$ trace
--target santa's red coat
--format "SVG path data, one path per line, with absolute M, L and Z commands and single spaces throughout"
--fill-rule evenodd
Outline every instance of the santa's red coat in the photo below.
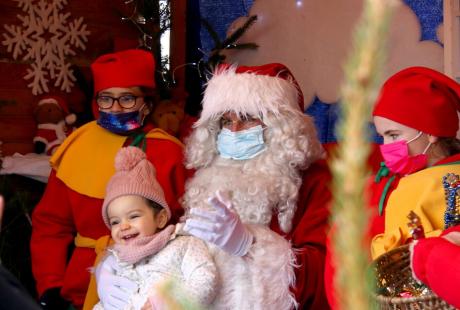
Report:
M 326 161 L 320 160 L 311 165 L 303 174 L 303 182 L 299 191 L 298 206 L 293 221 L 293 228 L 286 238 L 291 241 L 292 247 L 296 252 L 298 268 L 295 269 L 296 279 L 296 283 L 294 292 L 299 305 L 299 309 L 329 309 L 324 288 L 324 270 L 326 234 L 328 225 L 329 207 L 331 197 L 330 188 L 331 176 Z M 271 228 L 280 234 L 284 235 L 278 225 L 277 221 L 275 216 L 272 221 Z

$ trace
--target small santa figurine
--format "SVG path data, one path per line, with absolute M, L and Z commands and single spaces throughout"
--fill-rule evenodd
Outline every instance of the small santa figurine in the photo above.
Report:
M 35 152 L 41 154 L 52 155 L 57 148 L 74 129 L 71 125 L 75 123 L 76 119 L 76 115 L 69 112 L 69 109 L 65 100 L 61 97 L 53 95 L 48 95 L 41 98 L 38 102 L 37 106 L 34 111 L 34 115 L 37 122 L 37 131 L 33 140 L 35 147 Z

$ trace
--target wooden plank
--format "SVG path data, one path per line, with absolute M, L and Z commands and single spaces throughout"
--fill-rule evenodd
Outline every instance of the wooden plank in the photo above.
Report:
M 32 95 L 31 90 L 27 85 L 30 81 L 23 80 L 31 63 L 23 61 L 20 54 L 20 58 L 14 61 L 11 53 L 7 52 L 7 47 L 0 43 L 0 139 L 4 144 L 2 148 L 7 156 L 15 152 L 26 153 L 33 151 L 32 139 L 36 131 L 36 126 L 33 116 L 33 110 L 40 97 Z M 76 55 L 68 58 L 69 62 L 80 69 L 84 76 L 87 84 L 91 85 L 91 74 L 89 66 L 101 54 L 112 52 L 114 47 L 114 38 L 119 37 L 137 39 L 140 33 L 131 22 L 122 22 L 121 15 L 129 16 L 132 12 L 132 6 L 126 4 L 124 0 L 80 0 L 76 1 L 69 1 L 60 12 L 65 13 L 71 13 L 68 22 L 83 16 L 84 22 L 91 33 L 88 38 L 85 50 L 76 50 Z M 86 106 L 90 106 L 90 102 L 86 102 L 82 89 L 77 85 L 73 87 L 71 93 L 64 93 L 49 84 L 50 93 L 61 95 L 69 103 L 70 109 L 74 112 L 82 112 Z M 27 15 L 17 5 L 17 1 L 0 1 L 0 12 L 2 12 L 2 25 L 21 25 L 17 15 Z M 1 32 L 5 32 L 5 28 L 0 26 Z
M 0 88 L 0 117 L 6 118 L 13 117 L 21 116 L 32 117 L 34 108 L 36 104 L 36 100 L 29 90 L 25 89 L 8 89 Z
M 0 145 L 0 149 L 2 154 L 2 156 L 10 156 L 14 154 L 15 153 L 25 154 L 34 152 L 34 146 L 32 142 L 4 142 L 2 143 L 4 144 Z
M 27 84 L 30 83 L 23 78 L 27 73 L 28 64 L 24 64 L 16 63 L 11 59 L 12 62 L 9 63 L 5 62 L 0 62 L 0 89 L 28 89 Z
M 36 129 L 37 127 L 35 122 L 32 118 L 22 117 L 16 117 L 6 118 L 0 117 L 0 141 L 7 142 L 12 142 L 16 141 L 25 142 L 30 140 L 32 143 L 32 140 L 35 135 Z

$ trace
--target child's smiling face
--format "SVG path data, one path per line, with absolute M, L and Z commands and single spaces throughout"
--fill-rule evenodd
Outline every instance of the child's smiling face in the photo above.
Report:
M 114 199 L 108 206 L 107 213 L 111 229 L 111 235 L 113 240 L 117 243 L 122 244 L 126 244 L 131 242 L 139 237 L 151 236 L 166 225 L 167 219 L 166 210 L 156 211 L 151 207 L 150 207 L 146 199 L 140 196 L 134 195 L 126 195 Z

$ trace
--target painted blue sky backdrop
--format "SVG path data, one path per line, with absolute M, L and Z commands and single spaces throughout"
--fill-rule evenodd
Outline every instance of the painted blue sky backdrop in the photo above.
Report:
M 205 19 L 211 24 L 222 40 L 226 37 L 226 31 L 233 21 L 239 17 L 248 15 L 254 0 L 199 0 L 201 17 Z M 436 34 L 437 29 L 443 21 L 443 0 L 403 0 L 405 4 L 413 10 L 419 21 L 421 26 L 421 35 L 420 40 L 431 40 L 441 45 Z M 306 112 L 314 117 L 320 139 L 323 143 L 336 141 L 334 130 L 338 115 L 338 105 L 335 103 L 325 103 L 316 97 L 309 107 Z M 201 38 L 201 47 L 204 52 L 209 53 L 215 45 L 205 28 L 201 28 L 200 34 Z M 378 142 L 379 140 L 374 131 L 372 126 L 369 127 L 372 132 L 373 140 Z M 295 1 L 293 0 L 283 0 L 286 1 Z
M 431 40 L 439 44 L 442 43 L 438 40 L 436 32 L 439 25 L 443 23 L 443 0 L 404 0 L 404 3 L 412 9 L 416 15 L 420 23 L 421 27 L 421 41 L 426 40 Z

